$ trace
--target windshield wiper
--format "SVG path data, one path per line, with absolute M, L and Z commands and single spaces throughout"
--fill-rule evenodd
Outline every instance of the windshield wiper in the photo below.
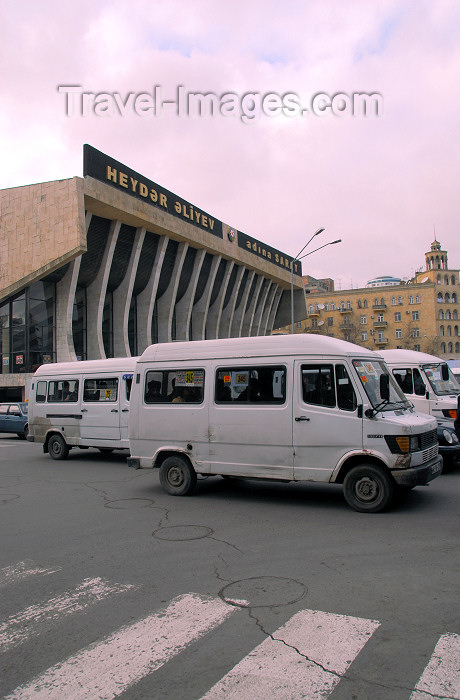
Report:
M 366 417 L 371 418 L 373 418 L 379 410 L 385 406 L 390 404 L 391 403 L 388 399 L 384 399 L 379 403 L 371 408 L 366 410 L 365 413 Z

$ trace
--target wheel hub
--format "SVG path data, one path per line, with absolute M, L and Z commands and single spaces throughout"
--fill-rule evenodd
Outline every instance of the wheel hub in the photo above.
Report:
M 357 496 L 363 501 L 372 501 L 377 497 L 378 493 L 378 487 L 377 483 L 373 480 L 367 477 L 363 477 L 356 482 L 355 489 Z
M 175 487 L 181 486 L 184 480 L 183 471 L 178 467 L 172 467 L 168 473 L 168 480 L 171 485 Z

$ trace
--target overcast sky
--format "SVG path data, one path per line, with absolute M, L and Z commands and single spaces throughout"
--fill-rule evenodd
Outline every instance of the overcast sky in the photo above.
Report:
M 304 252 L 340 237 L 343 242 L 316 252 L 303 261 L 304 274 L 335 279 L 337 288 L 361 287 L 374 276 L 387 274 L 406 278 L 424 265 L 424 256 L 435 236 L 448 251 L 450 268 L 460 268 L 460 88 L 460 2 L 456 0 L 234 0 L 229 2 L 205 0 L 114 0 L 2 2 L 0 100 L 1 188 L 82 175 L 82 145 L 88 143 L 234 227 L 294 257 L 319 227 L 326 228 Z M 187 116 L 184 103 L 161 107 L 160 100 L 175 102 L 179 85 L 183 96 L 192 93 L 214 94 L 214 116 Z M 352 114 L 352 96 L 356 93 L 374 95 L 370 115 Z M 95 95 L 83 114 L 81 95 L 71 103 L 67 85 Z

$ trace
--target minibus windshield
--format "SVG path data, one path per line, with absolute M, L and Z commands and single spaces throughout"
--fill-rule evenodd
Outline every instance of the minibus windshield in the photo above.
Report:
M 442 364 L 424 364 L 422 367 L 434 392 L 440 396 L 445 395 L 460 394 L 460 389 L 458 383 L 452 373 L 450 368 L 446 365 L 448 372 L 448 377 L 445 381 L 442 377 Z
M 378 407 L 379 410 L 384 411 L 395 410 L 395 408 L 407 408 L 411 405 L 401 390 L 397 383 L 388 371 L 387 367 L 383 361 L 373 360 L 353 360 L 353 364 L 366 393 L 374 409 Z M 382 398 L 380 391 L 380 376 L 384 374 L 389 377 L 389 397 L 388 401 Z

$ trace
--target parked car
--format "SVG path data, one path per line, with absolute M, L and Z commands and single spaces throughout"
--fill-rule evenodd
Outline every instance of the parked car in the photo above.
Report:
M 0 404 L 0 433 L 15 433 L 21 438 L 25 439 L 28 434 L 28 404 L 24 402 L 17 403 L 4 403 Z
M 448 471 L 451 469 L 460 465 L 460 441 L 453 426 L 452 420 L 438 423 L 437 432 L 437 437 L 439 444 L 439 453 L 443 458 L 443 470 Z

